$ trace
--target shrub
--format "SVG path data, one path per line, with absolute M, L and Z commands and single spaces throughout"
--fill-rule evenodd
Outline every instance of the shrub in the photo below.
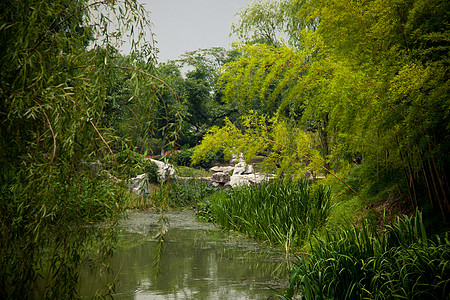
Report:
M 220 162 L 224 162 L 224 155 L 223 151 L 220 151 L 216 153 L 210 152 L 206 155 L 206 157 L 201 160 L 201 161 L 194 165 L 194 167 L 200 167 L 204 169 L 208 169 L 214 166 L 214 164 Z
M 190 149 L 185 149 L 178 151 L 173 154 L 173 161 L 176 165 L 181 166 L 190 166 L 191 164 L 191 157 L 193 153 L 193 149 L 192 148 Z
M 181 166 L 191 166 L 206 169 L 213 167 L 215 163 L 224 162 L 224 154 L 222 150 L 217 153 L 209 152 L 206 157 L 199 162 L 192 166 L 192 162 L 191 158 L 194 152 L 194 148 L 189 149 L 183 149 L 173 153 L 172 155 L 173 161 L 176 165 Z
M 158 171 L 159 169 L 157 165 L 153 162 L 149 160 L 146 159 L 142 161 L 142 171 L 147 174 L 147 179 L 152 183 L 158 183 L 159 181 Z
M 130 150 L 125 150 L 118 153 L 115 156 L 118 166 L 119 177 L 126 179 L 142 174 L 146 173 L 148 177 L 149 182 L 156 183 L 158 182 L 158 166 L 151 161 L 145 158 L 145 156 Z
M 199 221 L 208 222 L 213 222 L 214 220 L 214 215 L 211 210 L 211 202 L 209 199 L 203 198 L 202 201 L 197 203 L 196 206 L 195 210 L 196 216 Z

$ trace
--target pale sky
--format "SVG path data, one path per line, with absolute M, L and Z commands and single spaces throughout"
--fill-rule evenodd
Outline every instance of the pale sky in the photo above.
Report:
M 245 7 L 249 0 L 139 0 L 151 14 L 150 17 L 153 24 L 153 31 L 156 36 L 157 46 L 159 49 L 159 61 L 163 62 L 169 59 L 177 59 L 177 57 L 187 51 L 196 50 L 200 48 L 223 47 L 229 49 L 233 40 L 229 35 L 232 22 L 237 20 L 233 17 L 241 8 Z

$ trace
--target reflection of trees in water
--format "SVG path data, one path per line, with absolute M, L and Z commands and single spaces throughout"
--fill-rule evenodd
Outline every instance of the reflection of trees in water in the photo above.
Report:
M 155 294 L 195 296 L 200 298 L 223 297 L 254 297 L 268 294 L 268 286 L 279 289 L 287 276 L 290 266 L 284 258 L 284 254 L 275 252 L 243 239 L 233 239 L 230 243 L 225 233 L 214 230 L 192 230 L 170 229 L 165 238 L 164 252 L 160 262 L 162 271 L 156 279 L 153 270 L 153 255 L 156 245 L 155 241 L 148 240 L 129 249 L 118 249 L 114 255 L 112 264 L 115 271 L 120 270 L 117 292 L 134 294 L 134 291 Z

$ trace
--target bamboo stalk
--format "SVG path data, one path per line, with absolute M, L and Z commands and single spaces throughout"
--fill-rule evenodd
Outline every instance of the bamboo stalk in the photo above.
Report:
M 438 190 L 434 176 L 433 170 L 431 164 L 429 160 L 428 163 L 428 164 L 431 176 L 434 189 L 436 194 L 436 198 L 440 208 L 440 210 L 444 220 L 446 220 L 445 213 L 444 214 L 444 209 L 440 200 L 440 199 L 439 195 Z
M 422 167 L 423 174 L 425 181 L 428 194 L 430 203 L 432 208 L 434 209 L 433 198 L 431 192 L 431 191 L 428 180 L 425 169 L 426 168 Z
M 438 180 L 440 188 L 441 188 L 444 199 L 444 203 L 446 204 L 447 208 L 447 209 L 450 213 L 450 204 L 448 200 L 447 196 L 442 180 L 441 181 L 441 176 L 439 176 L 439 168 L 436 167 L 435 161 L 433 157 L 432 156 L 432 161 L 434 169 L 436 173 L 436 176 Z

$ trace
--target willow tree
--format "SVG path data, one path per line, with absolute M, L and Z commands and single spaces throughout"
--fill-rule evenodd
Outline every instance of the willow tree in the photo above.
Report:
M 424 190 L 432 205 L 440 211 L 445 218 L 450 212 L 448 181 L 449 120 L 448 73 L 449 28 L 448 19 L 449 5 L 447 1 L 372 1 L 368 2 L 352 1 L 318 1 L 282 1 L 291 9 L 282 11 L 289 24 L 303 24 L 303 29 L 296 32 L 287 26 L 284 33 L 291 38 L 297 37 L 298 43 L 283 44 L 281 39 L 278 46 L 264 45 L 240 45 L 243 54 L 241 58 L 225 66 L 221 80 L 226 101 L 235 103 L 241 107 L 262 106 L 286 116 L 293 115 L 306 130 L 312 126 L 321 133 L 320 145 L 324 159 L 331 163 L 341 157 L 358 157 L 375 177 L 382 172 L 402 172 L 412 206 L 419 206 L 419 190 Z
M 109 143 L 116 138 L 103 122 L 110 80 L 116 72 L 129 72 L 134 83 L 132 95 L 137 96 L 149 107 L 155 100 L 155 80 L 151 73 L 155 52 L 151 35 L 145 38 L 145 30 L 150 31 L 146 11 L 135 0 L 115 1 L 25 1 L 1 1 L 0 6 L 0 164 L 0 188 L 2 200 L 0 204 L 0 293 L 1 299 L 52 298 L 74 298 L 77 294 L 78 270 L 81 262 L 88 253 L 87 249 L 95 242 L 99 259 L 106 259 L 111 253 L 114 234 L 111 230 L 122 211 L 124 197 L 117 184 L 107 179 L 109 174 L 103 174 L 99 166 L 107 167 L 105 158 L 114 156 Z M 116 65 L 114 61 L 121 36 L 127 33 L 133 36 L 131 65 Z M 110 226 L 92 227 L 93 223 L 101 221 Z M 148 68 L 143 70 L 136 69 L 144 64 Z

